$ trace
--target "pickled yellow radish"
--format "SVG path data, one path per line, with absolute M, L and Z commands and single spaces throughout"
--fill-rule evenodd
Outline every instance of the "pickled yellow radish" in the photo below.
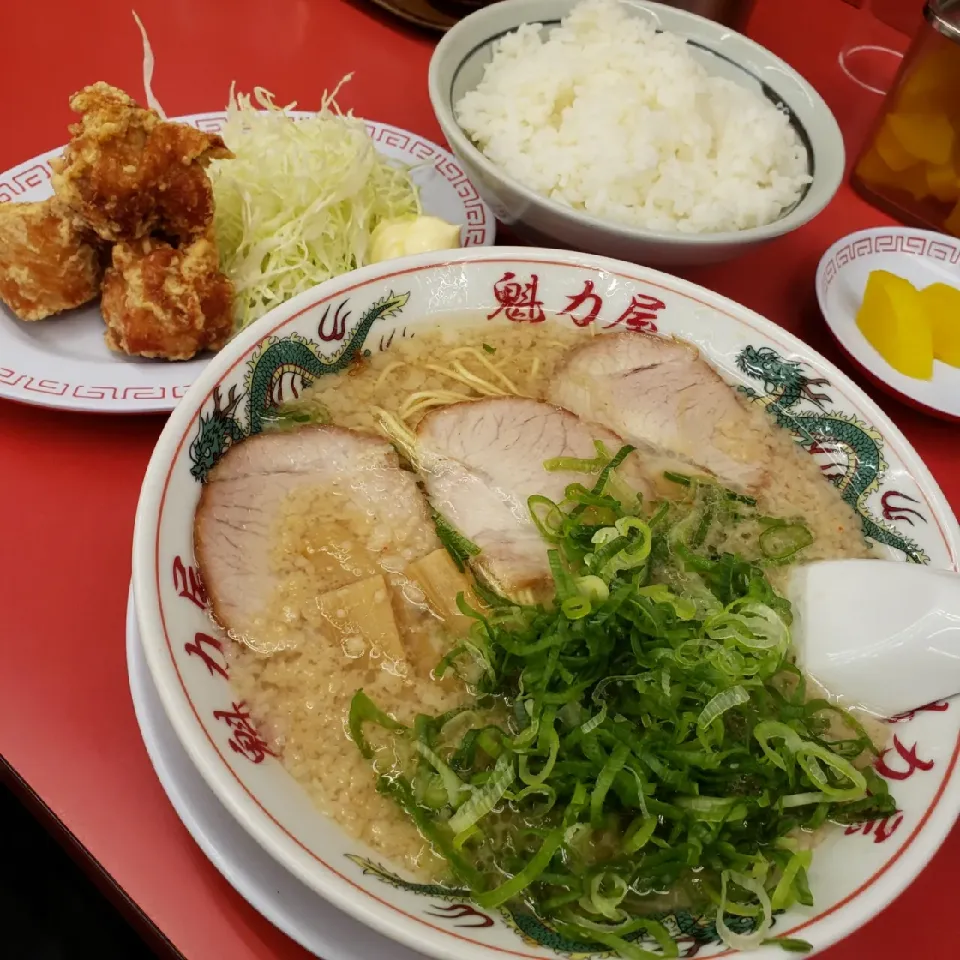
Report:
M 867 340 L 894 369 L 907 376 L 928 380 L 933 376 L 933 346 L 931 325 L 926 315 L 920 294 L 909 281 L 881 269 L 870 273 L 864 297 L 856 318 L 857 325 Z
M 928 182 L 927 171 L 928 165 L 919 163 L 915 166 L 910 168 L 899 175 L 899 189 L 909 192 L 915 200 L 922 200 L 930 196 L 931 192 Z
M 954 202 L 960 199 L 960 171 L 951 162 L 943 165 L 930 165 L 926 167 L 926 181 L 930 194 L 944 202 Z
M 942 283 L 935 283 L 925 288 L 920 294 L 924 311 L 931 326 L 934 358 L 955 367 L 960 367 L 960 288 Z
M 946 116 L 940 114 L 908 113 L 892 113 L 886 118 L 884 126 L 889 130 L 906 153 L 916 159 L 923 160 L 933 164 L 945 164 L 951 160 L 955 139 L 955 133 L 952 125 Z
M 906 192 L 918 200 L 928 197 L 932 192 L 927 173 L 928 166 L 911 158 L 911 166 L 897 171 L 892 170 L 884 160 L 878 145 L 865 153 L 857 165 L 856 173 L 863 181 L 874 187 L 887 187 Z
M 901 175 L 893 171 L 884 161 L 875 147 L 867 151 L 859 161 L 856 168 L 857 175 L 864 181 L 875 186 L 884 186 L 897 187 L 901 179 Z
M 948 113 L 956 103 L 954 92 L 960 80 L 960 58 L 948 44 L 937 50 L 932 50 L 920 58 L 909 72 L 896 98 L 896 109 L 905 112 L 930 112 L 940 110 Z
M 882 161 L 888 168 L 896 173 L 906 170 L 917 163 L 918 158 L 906 149 L 894 132 L 888 116 L 877 133 L 874 142 L 874 148 Z

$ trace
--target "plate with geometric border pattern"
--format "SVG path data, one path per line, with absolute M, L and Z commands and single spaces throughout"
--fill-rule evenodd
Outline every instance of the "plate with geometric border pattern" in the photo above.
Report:
M 19 320 L 0 301 L 0 397 L 39 406 L 99 413 L 142 413 L 171 411 L 213 354 L 205 354 L 188 361 L 173 362 L 126 356 L 111 351 L 103 341 L 104 325 L 96 302 L 42 321 L 26 322 Z M 450 152 L 415 133 L 373 121 L 365 121 L 377 151 L 389 159 L 412 166 L 424 211 L 461 226 L 461 247 L 491 246 L 495 237 L 495 218 Z M 60 146 L 0 174 L 0 203 L 39 201 L 52 195 L 50 162 L 63 152 Z M 226 117 L 223 111 L 172 118 L 211 133 L 221 129 Z M 309 116 L 307 112 L 291 111 L 292 116 Z

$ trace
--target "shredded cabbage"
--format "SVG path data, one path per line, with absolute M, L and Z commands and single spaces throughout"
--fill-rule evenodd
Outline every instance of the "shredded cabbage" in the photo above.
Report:
M 236 287 L 236 326 L 241 329 L 282 302 L 319 283 L 367 264 L 372 233 L 380 221 L 420 215 L 419 195 L 408 170 L 378 154 L 362 120 L 340 110 L 334 98 L 350 75 L 323 97 L 318 113 L 299 118 L 291 115 L 295 102 L 279 108 L 272 94 L 258 86 L 251 95 L 231 93 L 226 122 L 221 134 L 235 158 L 210 164 L 215 200 L 215 229 L 222 267 Z
M 132 11 L 133 17 L 139 29 L 141 35 L 143 51 L 143 65 L 142 69 L 145 98 L 148 107 L 154 110 L 162 120 L 166 120 L 166 115 L 152 89 L 152 81 L 155 63 L 154 55 L 146 29 L 136 11 Z

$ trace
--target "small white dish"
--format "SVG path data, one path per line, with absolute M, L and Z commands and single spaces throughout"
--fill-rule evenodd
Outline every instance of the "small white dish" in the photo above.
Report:
M 78 411 L 112 413 L 170 412 L 213 355 L 205 354 L 183 363 L 130 357 L 109 351 L 103 340 L 104 326 L 97 301 L 60 316 L 37 322 L 21 322 L 0 301 L 0 397 L 34 405 Z M 461 247 L 493 245 L 495 237 L 496 219 L 451 153 L 419 135 L 386 124 L 365 121 L 379 153 L 389 158 L 418 168 L 412 176 L 420 189 L 424 212 L 461 225 Z M 0 203 L 38 201 L 52 195 L 50 162 L 63 152 L 60 146 L 0 174 Z M 218 112 L 171 118 L 209 132 L 221 130 L 227 114 Z M 308 116 L 307 112 L 295 111 L 293 116 Z
M 492 56 L 492 45 L 502 36 L 526 23 L 537 23 L 547 31 L 568 15 L 578 0 L 508 0 L 483 6 L 456 24 L 438 44 L 430 61 L 428 84 L 432 108 L 451 149 L 500 220 L 526 241 L 542 246 L 579 250 L 656 267 L 677 267 L 730 260 L 753 247 L 797 229 L 819 214 L 834 196 L 842 180 L 845 162 L 844 142 L 835 117 L 817 91 L 799 73 L 762 46 L 723 25 L 670 5 L 642 0 L 622 0 L 629 12 L 687 40 L 693 56 L 711 73 L 757 92 L 786 113 L 809 153 L 812 182 L 795 205 L 771 223 L 738 231 L 697 234 L 657 231 L 601 219 L 549 199 L 512 178 L 475 146 L 456 120 L 454 107 L 467 92 L 477 87 Z
M 906 376 L 893 369 L 866 339 L 856 324 L 856 314 L 862 301 L 869 274 L 875 270 L 885 270 L 909 280 L 919 289 L 940 281 L 960 288 L 960 240 L 936 232 L 897 227 L 883 227 L 859 231 L 842 238 L 827 250 L 819 264 L 816 277 L 816 290 L 820 307 L 829 329 L 851 361 L 868 379 L 913 407 L 950 421 L 960 419 L 960 369 L 935 361 L 933 379 L 926 381 Z
M 126 646 L 129 681 L 135 712 L 145 747 L 162 786 L 184 826 L 210 861 L 239 894 L 273 924 L 307 950 L 324 960 L 372 960 L 381 956 L 395 960 L 422 960 L 422 956 L 392 942 L 330 905 L 286 871 L 250 837 L 224 809 L 187 756 L 166 716 L 148 670 L 142 648 L 131 586 L 126 619 Z

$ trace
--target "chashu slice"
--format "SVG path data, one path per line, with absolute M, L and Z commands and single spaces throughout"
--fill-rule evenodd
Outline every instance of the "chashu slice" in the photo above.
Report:
M 700 356 L 695 347 L 676 340 L 645 333 L 603 335 L 571 351 L 551 385 L 548 398 L 585 419 L 605 426 L 639 448 L 650 466 L 658 455 L 666 469 L 683 469 L 675 461 L 686 465 L 686 471 L 708 472 L 732 488 L 751 494 L 764 484 L 770 462 L 770 428 L 758 430 L 757 423 L 726 382 Z
M 295 431 L 263 433 L 232 446 L 208 476 L 196 512 L 194 529 L 195 551 L 214 616 L 235 637 L 262 653 L 279 648 L 265 614 L 282 583 L 276 564 L 278 533 L 289 520 L 290 497 L 307 496 L 306 503 L 330 503 L 330 516 L 302 525 L 294 514 L 294 533 L 308 536 L 306 549 L 293 537 L 293 549 L 304 549 L 305 555 L 297 560 L 315 573 L 316 603 L 334 641 L 360 631 L 388 657 L 397 657 L 403 650 L 384 572 L 434 551 L 439 545 L 427 505 L 414 474 L 401 468 L 395 449 L 383 439 L 332 426 L 310 426 Z M 357 526 L 348 527 L 347 516 L 358 518 L 369 532 L 357 534 Z
M 623 445 L 622 439 L 605 428 L 585 422 L 573 414 L 550 403 L 516 397 L 499 397 L 459 403 L 433 410 L 420 421 L 417 430 L 417 457 L 427 493 L 436 510 L 481 551 L 471 561 L 476 571 L 499 593 L 516 598 L 543 598 L 553 591 L 545 542 L 531 518 L 527 498 L 538 494 L 560 503 L 569 483 L 591 483 L 585 473 L 545 470 L 544 461 L 557 457 L 596 458 L 595 441 L 602 441 L 612 455 Z M 650 489 L 638 459 L 632 454 L 619 469 L 621 478 L 639 492 L 649 496 Z

